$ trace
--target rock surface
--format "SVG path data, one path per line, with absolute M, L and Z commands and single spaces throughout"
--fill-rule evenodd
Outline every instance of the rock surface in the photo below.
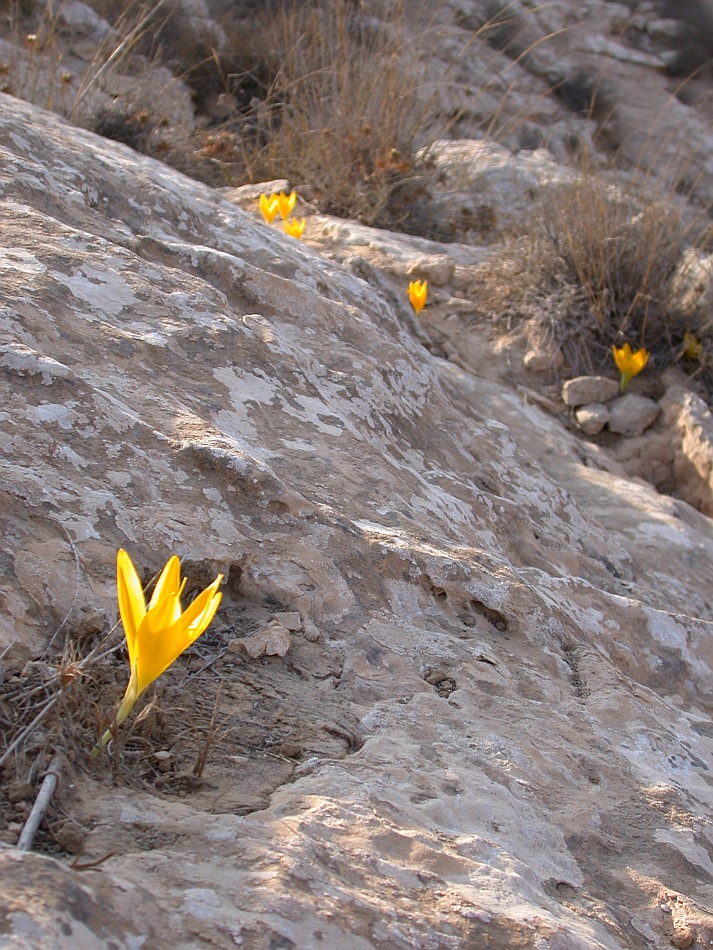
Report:
M 674 431 L 674 448 L 673 472 L 677 493 L 687 498 L 700 510 L 709 516 L 713 514 L 713 416 L 704 401 L 693 393 L 680 387 L 671 387 L 661 401 L 665 425 Z
M 661 409 L 655 401 L 635 393 L 628 393 L 612 401 L 610 408 L 609 430 L 633 438 L 639 436 L 648 428 L 654 424 L 661 413 Z
M 105 858 L 98 873 L 76 881 L 87 901 L 117 908 L 113 938 L 119 946 L 196 947 L 457 948 L 467 946 L 578 948 L 665 947 L 689 933 L 704 946 L 713 939 L 711 845 L 713 529 L 708 517 L 623 476 L 618 466 L 501 383 L 425 350 L 405 297 L 408 267 L 417 257 L 443 249 L 381 237 L 400 260 L 376 288 L 181 175 L 10 98 L 0 97 L 1 194 L 4 228 L 1 328 L 0 647 L 6 663 L 39 654 L 58 627 L 76 631 L 85 609 L 115 616 L 114 558 L 119 545 L 129 549 L 146 581 L 175 551 L 197 587 L 220 569 L 226 576 L 224 600 L 213 629 L 179 666 L 188 672 L 180 695 L 178 671 L 155 688 L 167 722 L 212 705 L 220 679 L 224 734 L 206 760 L 203 784 L 186 765 L 190 731 L 171 733 L 178 771 L 130 782 L 130 755 L 121 759 L 116 779 L 106 756 L 92 769 L 78 752 L 63 807 L 86 832 L 85 860 Z M 299 614 L 286 655 L 242 660 L 225 647 L 286 612 Z M 47 916 L 40 906 L 27 905 L 30 920 L 7 917 L 16 944 Z M 0 870 L 4 880 L 31 873 L 40 857 L 15 857 Z M 454 283 L 478 251 L 454 246 Z M 345 226 L 343 256 L 364 231 Z
M 609 421 L 610 417 L 610 412 L 606 405 L 599 403 L 591 403 L 577 409 L 575 413 L 577 424 L 585 435 L 592 436 L 599 434 Z
M 601 404 L 612 400 L 619 393 L 619 384 L 616 380 L 601 376 L 580 376 L 566 381 L 563 385 L 562 394 L 565 404 L 574 407 L 597 403 Z

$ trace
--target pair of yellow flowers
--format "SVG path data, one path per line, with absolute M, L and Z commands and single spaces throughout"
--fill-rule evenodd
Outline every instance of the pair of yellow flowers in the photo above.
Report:
M 289 196 L 282 192 L 278 194 L 273 193 L 268 197 L 264 193 L 260 195 L 259 202 L 260 209 L 267 224 L 271 224 L 278 214 L 283 218 L 283 226 L 286 233 L 295 238 L 300 239 L 304 230 L 306 222 L 305 217 L 301 221 L 288 218 L 293 211 L 297 197 L 296 191 L 292 191 Z

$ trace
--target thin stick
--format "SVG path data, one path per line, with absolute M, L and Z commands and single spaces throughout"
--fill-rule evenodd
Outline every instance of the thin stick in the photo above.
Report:
M 51 698 L 27 727 L 25 727 L 0 757 L 0 766 L 2 766 L 14 749 L 29 735 L 30 735 L 36 726 L 53 706 L 57 703 L 60 693 Z
M 55 755 L 52 760 L 44 778 L 37 797 L 20 835 L 16 847 L 19 851 L 30 851 L 37 831 L 47 809 L 58 782 L 60 776 L 62 760 L 60 755 Z

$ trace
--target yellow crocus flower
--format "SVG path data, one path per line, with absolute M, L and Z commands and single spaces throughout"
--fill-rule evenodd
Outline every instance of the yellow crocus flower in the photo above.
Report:
M 295 238 L 300 239 L 304 230 L 306 222 L 304 217 L 300 222 L 296 219 L 284 220 L 284 229 L 286 233 Z
M 416 312 L 419 313 L 425 305 L 427 296 L 428 286 L 428 280 L 422 281 L 414 281 L 409 284 L 408 291 L 410 301 Z
M 117 586 L 119 609 L 127 643 L 130 667 L 129 683 L 116 715 L 116 725 L 121 724 L 130 713 L 142 692 L 162 674 L 207 628 L 214 616 L 223 596 L 217 591 L 223 579 L 222 573 L 183 611 L 179 599 L 187 581 L 180 578 L 180 562 L 177 556 L 172 556 L 162 571 L 147 608 L 139 577 L 128 553 L 120 548 L 117 557 Z M 111 738 L 111 730 L 106 731 L 99 746 L 93 749 L 94 756 Z
M 630 345 L 626 343 L 620 348 L 612 347 L 615 362 L 621 374 L 620 391 L 625 392 L 631 379 L 642 371 L 646 365 L 649 355 L 648 351 L 642 347 L 637 352 L 632 352 Z
M 288 197 L 282 192 L 276 197 L 279 213 L 285 222 L 292 212 L 295 206 L 297 195 L 295 191 L 292 191 Z
M 260 209 L 267 224 L 271 223 L 277 215 L 279 210 L 278 201 L 278 196 L 272 193 L 269 197 L 261 192 L 259 200 Z

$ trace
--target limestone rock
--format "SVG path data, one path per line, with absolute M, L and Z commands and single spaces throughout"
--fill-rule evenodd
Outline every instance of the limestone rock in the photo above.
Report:
M 455 263 L 446 255 L 426 257 L 419 257 L 409 267 L 407 273 L 409 277 L 428 280 L 434 286 L 444 286 L 452 280 L 455 269 Z
M 674 476 L 675 438 L 670 429 L 660 429 L 656 426 L 637 437 L 622 439 L 618 445 L 610 447 L 610 455 L 623 465 L 630 477 L 640 479 L 649 483 L 661 492 L 674 493 L 696 507 L 697 496 L 682 493 Z
M 699 307 L 708 310 L 713 304 L 713 255 L 706 255 L 687 248 L 682 257 L 680 263 L 671 279 L 671 286 L 672 304 L 684 314 L 693 314 Z
M 333 258 L 283 237 L 209 189 L 149 159 L 8 97 L 0 97 L 3 227 L 0 386 L 0 649 L 3 665 L 33 656 L 53 689 L 65 630 L 74 648 L 103 635 L 85 617 L 116 616 L 116 548 L 128 547 L 145 583 L 175 551 L 194 587 L 223 572 L 223 601 L 213 626 L 155 687 L 176 767 L 127 770 L 136 755 L 81 765 L 81 742 L 62 816 L 84 830 L 82 863 L 105 858 L 97 875 L 53 869 L 46 881 L 17 870 L 49 859 L 16 855 L 1 865 L 3 920 L 43 946 L 141 946 L 335 946 L 345 950 L 536 946 L 604 950 L 668 940 L 651 889 L 672 881 L 678 893 L 709 902 L 707 823 L 713 807 L 711 716 L 713 533 L 710 520 L 685 503 L 623 476 L 614 464 L 508 386 L 429 353 L 403 316 L 403 269 L 425 246 L 406 235 L 380 235 L 379 254 L 400 261 L 400 297 L 375 252 L 368 265 L 383 284 L 375 288 L 338 263 L 368 233 L 350 224 L 333 232 Z M 303 628 L 284 659 L 236 657 L 225 645 L 283 612 L 300 614 Z M 215 746 L 198 776 L 194 731 L 205 749 L 218 680 L 223 681 Z M 57 717 L 29 750 L 61 742 L 66 722 Z M 448 246 L 458 272 L 477 250 Z M 125 657 L 113 653 L 111 673 L 125 682 Z
M 610 417 L 609 409 L 603 403 L 592 403 L 582 406 L 575 411 L 575 418 L 578 425 L 585 435 L 593 436 L 599 434 L 609 421 Z
M 62 26 L 79 35 L 93 36 L 100 42 L 106 39 L 113 31 L 109 24 L 89 6 L 79 0 L 69 0 L 57 10 L 57 17 Z
M 616 399 L 611 405 L 609 425 L 610 431 L 629 437 L 635 437 L 640 435 L 656 421 L 661 412 L 659 405 L 652 400 L 635 393 L 628 393 Z
M 286 630 L 292 632 L 302 630 L 302 622 L 298 611 L 283 611 L 275 614 L 274 619 L 280 623 Z
M 673 466 L 676 493 L 707 515 L 713 515 L 713 417 L 705 402 L 697 395 L 680 387 L 670 387 L 660 402 L 664 415 L 664 421 L 675 433 L 675 454 Z
M 562 396 L 566 405 L 577 407 L 597 403 L 601 404 L 612 400 L 619 391 L 619 383 L 611 378 L 599 376 L 580 376 L 566 381 L 563 385 Z
M 129 881 L 116 882 L 107 875 L 93 875 L 92 879 L 70 870 L 52 858 L 4 849 L 0 845 L 0 911 L 3 921 L 3 936 L 8 946 L 23 948 L 44 947 L 56 950 L 99 950 L 104 947 L 128 950 L 148 942 L 157 947 L 162 945 L 151 914 L 147 912 L 149 896 L 142 888 Z
M 528 349 L 523 359 L 523 364 L 527 370 L 536 373 L 546 372 L 551 370 L 560 368 L 564 362 L 564 357 L 561 350 L 558 346 L 546 345 L 540 345 L 533 343 Z
M 285 656 L 291 644 L 291 639 L 288 629 L 275 619 L 250 636 L 231 645 L 240 646 L 253 659 L 263 656 Z

